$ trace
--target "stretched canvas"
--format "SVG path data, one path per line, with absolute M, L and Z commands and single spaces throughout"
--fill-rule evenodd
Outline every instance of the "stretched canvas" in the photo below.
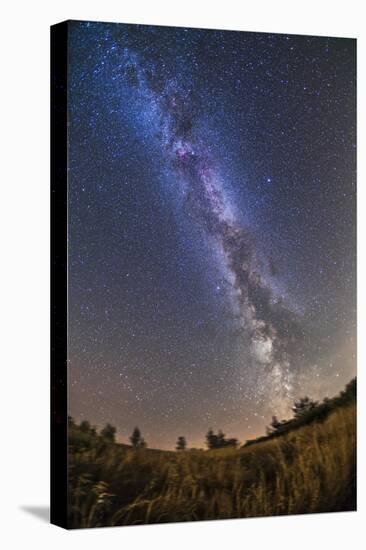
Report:
M 77 21 L 67 21 L 51 27 L 52 127 L 52 438 L 51 521 L 66 528 L 82 528 L 356 510 L 356 43 L 355 39 Z

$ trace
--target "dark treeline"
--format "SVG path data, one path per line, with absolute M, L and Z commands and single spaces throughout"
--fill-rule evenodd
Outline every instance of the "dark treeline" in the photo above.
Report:
M 357 382 L 355 377 L 347 384 L 345 388 L 338 396 L 331 398 L 326 398 L 320 403 L 306 396 L 295 402 L 292 408 L 293 418 L 285 420 L 279 420 L 277 416 L 273 416 L 270 425 L 266 430 L 267 434 L 252 440 L 248 440 L 243 446 L 247 446 L 276 437 L 313 422 L 323 422 L 333 410 L 356 400 Z M 116 428 L 108 422 L 98 433 L 96 427 L 91 425 L 86 419 L 78 425 L 74 422 L 73 418 L 69 416 L 69 444 L 75 447 L 84 446 L 90 446 L 97 437 L 100 444 L 116 442 Z M 206 435 L 206 445 L 209 450 L 231 447 L 238 448 L 240 444 L 237 438 L 227 438 L 221 429 L 216 433 L 210 428 Z M 147 443 L 142 436 L 140 429 L 136 426 L 129 438 L 130 444 L 134 449 L 142 449 L 147 447 Z M 178 436 L 175 450 L 181 452 L 187 450 L 187 441 L 185 436 Z M 72 428 L 77 429 L 77 435 Z
M 304 426 L 313 422 L 323 422 L 329 415 L 333 411 L 339 407 L 354 402 L 356 398 L 357 388 L 357 379 L 353 378 L 346 386 L 345 389 L 340 392 L 340 394 L 332 398 L 326 398 L 320 403 L 311 399 L 307 395 L 295 402 L 292 410 L 294 414 L 293 418 L 286 420 L 280 420 L 274 415 L 270 425 L 267 429 L 267 435 L 252 440 L 248 440 L 244 446 L 246 446 L 273 438 Z
M 70 415 L 68 418 L 69 430 L 68 436 L 70 445 L 84 447 L 96 439 L 98 439 L 100 443 L 115 443 L 117 430 L 114 426 L 108 423 L 98 432 L 95 426 L 92 426 L 88 420 L 82 420 L 78 426 Z M 135 427 L 129 439 L 132 447 L 137 448 L 145 448 L 147 445 L 141 434 L 139 428 Z M 127 447 L 129 445 L 123 445 Z

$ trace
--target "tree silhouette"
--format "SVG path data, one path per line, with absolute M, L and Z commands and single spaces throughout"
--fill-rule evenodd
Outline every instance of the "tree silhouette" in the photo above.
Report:
M 357 391 L 357 379 L 353 378 L 346 386 L 344 390 L 340 393 L 339 397 L 339 401 L 343 403 L 351 402 L 356 399 Z
M 141 435 L 141 433 L 138 427 L 135 427 L 132 434 L 129 439 L 133 447 L 137 448 L 141 448 L 146 447 L 146 444 L 144 440 Z
M 271 427 L 270 429 L 273 431 L 277 431 L 281 426 L 282 423 L 278 420 L 277 416 L 272 416 Z
M 283 420 L 282 421 L 278 420 L 277 416 L 272 416 L 272 420 L 269 427 L 267 427 L 266 431 L 268 436 L 269 435 L 283 432 L 288 426 L 291 421 Z
M 84 420 L 80 423 L 80 430 L 85 433 L 89 433 L 91 429 L 91 426 L 89 422 L 90 421 Z
M 225 436 L 222 430 L 220 429 L 218 432 L 217 436 L 216 445 L 219 449 L 220 448 L 225 446 Z
M 314 401 L 307 396 L 306 396 L 297 401 L 296 403 L 296 400 L 292 409 L 296 418 L 302 416 L 316 407 L 318 403 Z
M 224 434 L 222 430 L 219 430 L 217 434 L 214 433 L 211 428 L 206 435 L 206 443 L 208 448 L 211 449 L 221 448 L 231 446 L 237 447 L 239 443 L 236 438 L 232 438 L 226 439 Z
M 100 434 L 102 437 L 110 442 L 114 442 L 115 440 L 116 428 L 110 424 L 108 422 L 105 427 L 101 430 Z
M 216 436 L 211 428 L 210 428 L 206 435 L 206 443 L 208 448 L 211 449 L 216 448 L 217 446 L 217 434 Z
M 178 451 L 184 451 L 186 448 L 186 444 L 187 446 L 186 440 L 184 436 L 179 436 L 177 440 L 176 449 Z

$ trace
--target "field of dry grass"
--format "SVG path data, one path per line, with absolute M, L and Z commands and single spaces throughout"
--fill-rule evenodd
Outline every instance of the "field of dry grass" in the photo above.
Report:
M 164 452 L 103 443 L 96 437 L 81 442 L 76 426 L 70 432 L 70 478 L 69 499 L 70 505 L 69 524 L 71 528 L 235 518 L 355 510 L 356 476 L 356 407 L 354 403 L 339 408 L 331 413 L 322 423 L 314 422 L 273 439 L 239 449 L 230 448 L 207 451 Z

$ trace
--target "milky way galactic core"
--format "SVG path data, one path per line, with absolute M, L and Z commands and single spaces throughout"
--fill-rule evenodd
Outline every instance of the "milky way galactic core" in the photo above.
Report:
M 356 318 L 356 72 L 355 41 L 350 39 L 86 22 L 69 23 L 68 123 L 69 279 L 68 369 L 70 414 L 78 420 L 87 419 L 99 427 L 109 422 L 117 427 L 119 439 L 124 442 L 137 424 L 152 448 L 173 448 L 178 434 L 187 434 L 190 446 L 202 446 L 209 427 L 219 428 L 243 441 L 263 433 L 273 414 L 286 418 L 294 400 L 306 394 L 316 399 L 334 395 L 356 374 Z

